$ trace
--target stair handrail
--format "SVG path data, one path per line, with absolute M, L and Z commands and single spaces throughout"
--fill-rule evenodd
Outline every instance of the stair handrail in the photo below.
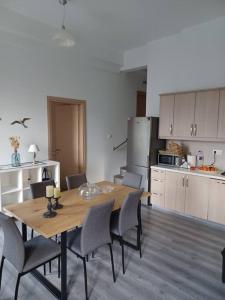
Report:
M 117 150 L 119 148 L 126 143 L 127 143 L 128 139 L 127 137 L 126 139 L 117 146 L 115 147 L 113 147 L 113 151 Z

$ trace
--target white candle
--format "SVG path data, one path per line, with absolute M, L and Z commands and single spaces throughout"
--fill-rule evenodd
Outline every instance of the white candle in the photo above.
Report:
M 60 188 L 54 188 L 54 198 L 58 198 L 62 195 L 61 194 Z
M 46 197 L 51 198 L 49 197 L 53 197 L 53 196 L 54 192 L 53 194 L 54 188 L 53 186 L 46 186 Z

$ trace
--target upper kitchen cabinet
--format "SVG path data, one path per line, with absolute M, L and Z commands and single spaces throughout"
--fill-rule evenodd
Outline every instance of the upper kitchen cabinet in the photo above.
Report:
M 217 138 L 218 121 L 220 94 L 219 90 L 210 90 L 208 91 L 201 91 L 196 93 L 195 114 L 195 119 L 193 132 L 193 136 L 199 138 Z M 224 104 L 224 114 L 223 112 L 224 126 L 225 124 L 225 102 Z M 224 130 L 224 134 L 225 136 L 225 132 Z
M 174 114 L 174 104 L 175 96 L 170 94 L 171 95 L 162 95 L 160 98 L 160 118 L 159 133 L 160 138 L 171 137 L 173 136 L 173 132 Z
M 225 90 L 220 90 L 220 97 L 219 112 L 218 129 L 218 139 L 225 139 Z
M 194 127 L 195 105 L 195 98 L 196 94 L 194 93 L 180 93 L 175 95 L 174 110 L 174 121 L 173 136 L 177 138 L 189 138 L 193 136 L 194 132 Z

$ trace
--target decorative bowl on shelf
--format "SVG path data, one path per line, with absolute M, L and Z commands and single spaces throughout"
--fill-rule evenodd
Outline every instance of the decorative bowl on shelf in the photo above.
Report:
M 79 188 L 79 195 L 83 198 L 87 200 L 89 200 L 98 195 L 102 192 L 101 188 L 100 188 L 95 184 L 87 183 L 82 184 Z

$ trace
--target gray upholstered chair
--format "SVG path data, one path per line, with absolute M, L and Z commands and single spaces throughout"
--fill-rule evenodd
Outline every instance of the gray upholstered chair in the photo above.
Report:
M 86 299 L 88 299 L 87 278 L 86 261 L 86 257 L 94 251 L 100 247 L 108 244 L 110 251 L 111 260 L 113 277 L 114 282 L 116 281 L 114 269 L 114 265 L 112 247 L 111 243 L 112 243 L 110 232 L 110 219 L 112 210 L 114 203 L 114 199 L 105 203 L 91 207 L 89 209 L 85 218 L 82 228 L 69 232 L 67 237 L 68 241 L 67 245 L 69 250 L 70 250 L 80 258 L 83 260 L 84 274 L 85 287 L 85 291 Z
M 46 186 L 51 186 L 51 185 L 55 187 L 55 183 L 53 179 L 49 179 L 51 180 L 48 180 L 40 182 L 30 184 L 30 187 L 32 199 L 41 198 L 39 197 L 44 197 L 46 194 Z M 34 232 L 32 228 L 31 234 L 31 238 L 33 238 L 34 234 Z
M 85 174 L 83 172 L 82 174 L 78 174 L 67 176 L 66 177 L 66 181 L 68 190 L 72 189 L 79 188 L 82 184 L 87 183 L 87 179 Z
M 139 190 L 141 186 L 142 176 L 143 175 L 128 172 L 127 173 L 126 172 L 122 181 L 122 185 L 125 185 L 135 189 L 137 189 Z M 138 217 L 140 225 L 141 235 L 142 233 L 142 227 L 141 210 L 141 201 L 139 202 L 138 213 Z
M 30 184 L 31 194 L 33 199 L 41 197 L 44 197 L 46 194 L 46 186 L 51 186 L 51 185 L 55 187 L 55 183 L 53 179 L 49 179 L 51 180 L 48 180 L 40 182 Z
M 46 239 L 40 236 L 34 238 L 24 243 L 18 228 L 12 218 L 0 213 L 0 224 L 2 227 L 4 235 L 4 243 L 0 269 L 0 285 L 1 287 L 2 272 L 5 259 L 9 261 L 14 267 L 17 275 L 17 279 L 14 300 L 16 300 L 18 295 L 18 290 L 21 276 L 22 276 L 28 273 L 42 265 L 58 257 L 60 259 L 61 250 L 59 245 L 55 242 L 49 239 Z
M 140 189 L 142 179 L 142 175 L 128 172 L 124 175 L 122 182 L 122 185 L 125 185 L 136 189 Z
M 56 186 L 54 181 L 55 180 L 52 179 L 48 180 L 40 182 L 30 184 L 30 187 L 32 199 L 41 198 L 39 197 L 44 197 L 46 194 L 46 186 Z M 34 236 L 34 231 L 32 228 L 31 233 L 31 238 L 35 237 Z M 49 271 L 51 274 L 51 262 L 49 262 Z M 46 275 L 46 267 L 44 264 L 44 275 Z M 56 235 L 56 239 L 57 241 L 57 237 Z
M 111 229 L 112 237 L 118 239 L 121 245 L 122 249 L 122 260 L 123 274 L 125 273 L 124 256 L 124 244 L 126 244 L 132 248 L 136 249 L 134 250 L 139 250 L 140 256 L 141 258 L 142 256 L 141 248 L 140 233 L 140 223 L 138 217 L 137 210 L 138 212 L 138 207 L 142 191 L 138 191 L 132 192 L 128 194 L 128 195 L 125 199 L 122 204 L 121 209 L 119 214 L 112 215 L 111 222 Z M 129 229 L 133 228 L 136 227 L 137 229 L 137 245 L 134 245 L 129 242 L 124 240 L 124 235 Z

